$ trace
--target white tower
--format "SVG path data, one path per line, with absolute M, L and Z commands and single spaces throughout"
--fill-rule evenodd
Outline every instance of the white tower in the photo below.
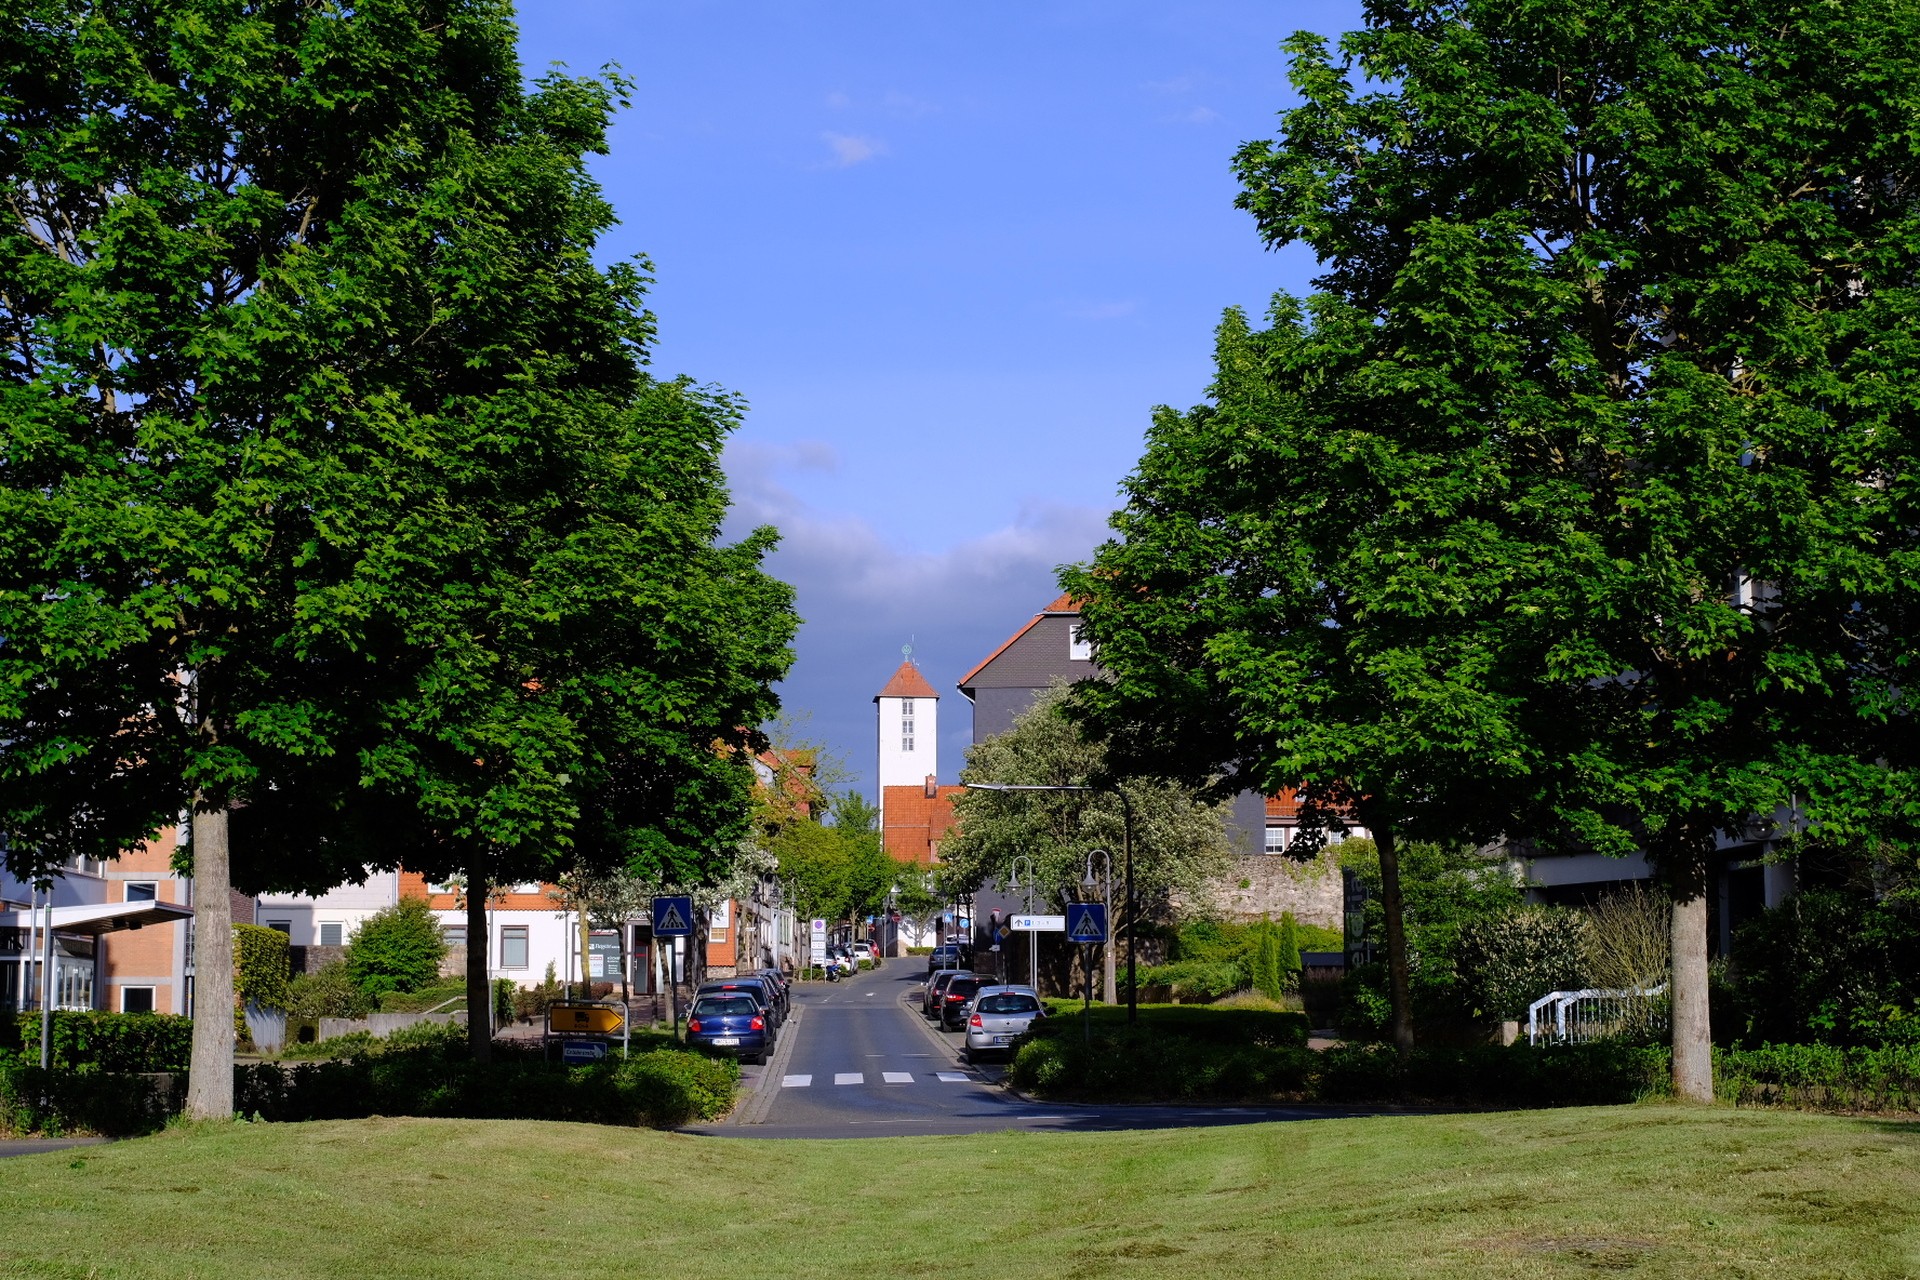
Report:
M 879 806 L 884 831 L 886 789 L 891 786 L 923 787 L 928 776 L 937 776 L 938 694 L 911 660 L 911 645 L 903 648 L 904 661 L 875 698 L 877 721 Z

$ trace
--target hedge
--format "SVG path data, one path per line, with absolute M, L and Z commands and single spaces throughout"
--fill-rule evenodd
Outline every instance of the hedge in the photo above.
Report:
M 165 1091 L 161 1078 L 104 1072 L 80 1073 L 56 1069 L 44 1070 L 35 1063 L 13 1061 L 0 1064 L 0 1127 L 11 1134 L 132 1136 L 156 1131 L 165 1125 L 168 1116 L 178 1111 L 184 1095 L 184 1075 L 173 1077 L 173 1091 Z
M 1920 1044 L 1844 1048 L 1826 1045 L 1765 1045 L 1755 1049 L 1715 1050 L 1716 1097 L 1736 1105 L 1858 1111 L 1920 1111 Z
M 663 1049 L 577 1068 L 554 1068 L 539 1060 L 512 1057 L 483 1064 L 426 1051 L 360 1055 L 344 1060 L 291 1065 L 266 1063 L 236 1068 L 236 1110 L 269 1121 L 298 1121 L 392 1115 L 487 1119 L 534 1119 L 669 1128 L 698 1119 L 718 1119 L 730 1108 L 739 1069 L 734 1062 L 676 1050 Z
M 53 1064 L 77 1072 L 130 1073 L 184 1071 L 191 1055 L 192 1019 L 176 1015 L 151 1013 L 115 1013 L 100 1011 L 55 1011 L 52 1018 Z M 41 1014 L 37 1011 L 17 1014 L 11 1027 L 14 1033 L 0 1048 L 12 1049 L 37 1065 L 40 1047 Z
M 1300 1011 L 1210 1007 L 1205 1005 L 1159 1004 L 1138 1004 L 1138 1026 L 1163 1035 L 1174 1035 L 1200 1043 L 1232 1047 L 1251 1044 L 1259 1047 L 1304 1046 L 1309 1038 L 1309 1018 Z M 1083 1004 L 1060 997 L 1045 1000 L 1050 1016 L 1033 1024 L 1035 1036 L 1078 1035 Z M 1097 1031 L 1127 1023 L 1125 1005 L 1095 1005 L 1088 1012 Z

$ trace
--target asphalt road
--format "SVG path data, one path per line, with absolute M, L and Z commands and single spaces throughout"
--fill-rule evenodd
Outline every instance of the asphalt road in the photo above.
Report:
M 961 1034 L 936 1032 L 907 998 L 925 976 L 924 961 L 905 957 L 838 983 L 796 984 L 793 1012 L 768 1065 L 743 1067 L 743 1094 L 731 1118 L 721 1124 L 692 1127 L 688 1132 L 737 1137 L 871 1137 L 892 1134 L 964 1134 L 1016 1129 L 1081 1131 L 1207 1126 L 1359 1115 L 1365 1112 L 1326 1107 L 1080 1106 L 1026 1101 L 1000 1087 L 1001 1065 L 970 1065 L 960 1060 Z

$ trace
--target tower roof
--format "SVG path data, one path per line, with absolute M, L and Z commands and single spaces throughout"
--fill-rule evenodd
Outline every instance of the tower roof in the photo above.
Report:
M 875 698 L 887 697 L 938 698 L 939 694 L 909 659 L 903 662 Z

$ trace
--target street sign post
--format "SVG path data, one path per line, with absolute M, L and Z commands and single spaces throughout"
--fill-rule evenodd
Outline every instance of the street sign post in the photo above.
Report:
M 655 938 L 691 936 L 693 916 L 692 902 L 690 896 L 668 896 L 652 898 L 652 931 Z
M 586 1065 L 605 1059 L 608 1046 L 604 1040 L 565 1040 L 561 1046 L 561 1057 L 564 1065 Z
M 1040 915 L 1016 914 L 1011 917 L 1011 927 L 1014 931 L 1029 932 L 1065 932 L 1067 918 L 1063 915 Z
M 693 931 L 694 914 L 690 895 L 656 897 L 652 899 L 652 933 L 655 939 L 668 938 L 674 939 L 690 937 Z M 675 1039 L 679 1039 L 678 992 L 680 973 L 671 970 L 674 959 L 670 958 L 669 984 L 671 1009 Z M 670 957 L 677 958 L 677 945 L 670 953 Z
M 1085 976 L 1085 993 L 1083 1005 L 1083 1042 L 1090 1044 L 1090 1012 L 1092 988 L 1093 956 L 1092 945 L 1105 943 L 1108 937 L 1107 907 L 1101 903 L 1067 903 L 1065 921 L 1066 940 L 1071 943 L 1081 944 Z
M 1068 903 L 1066 909 L 1064 924 L 1068 942 L 1081 944 L 1105 943 L 1108 939 L 1108 927 L 1106 906 L 1100 903 Z

